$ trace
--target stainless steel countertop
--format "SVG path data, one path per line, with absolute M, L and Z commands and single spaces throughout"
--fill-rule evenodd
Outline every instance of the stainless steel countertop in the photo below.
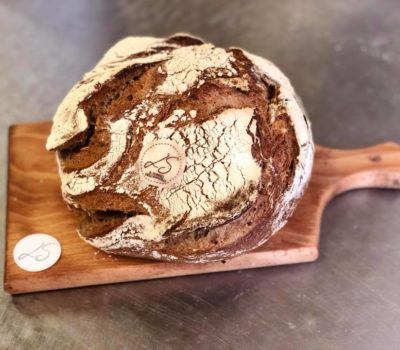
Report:
M 400 192 L 387 190 L 360 190 L 342 195 L 332 201 L 323 216 L 320 259 L 309 264 L 76 289 L 12 297 L 0 291 L 0 349 L 283 349 L 400 349 Z M 165 35 L 180 31 L 191 32 L 222 46 L 239 46 L 273 60 L 290 76 L 312 118 L 315 140 L 321 144 L 339 148 L 360 147 L 388 140 L 400 141 L 400 5 L 397 0 L 281 1 L 238 1 L 234 0 L 166 1 L 10 1 L 2 0 L 0 4 L 0 130 L 1 232 L 4 236 L 7 136 L 7 125 L 23 121 L 48 120 L 67 91 L 100 57 L 109 46 L 126 35 Z

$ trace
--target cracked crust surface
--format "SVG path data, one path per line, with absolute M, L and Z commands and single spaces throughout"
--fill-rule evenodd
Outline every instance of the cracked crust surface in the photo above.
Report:
M 178 34 L 166 39 L 148 38 L 126 38 L 110 49 L 96 67 L 73 88 L 57 110 L 47 145 L 48 150 L 56 150 L 62 184 L 62 194 L 69 206 L 79 214 L 81 221 L 78 232 L 85 241 L 109 253 L 171 261 L 204 262 L 228 259 L 256 247 L 264 242 L 283 225 L 291 214 L 307 183 L 312 168 L 313 146 L 309 123 L 287 78 L 270 62 L 236 48 L 225 50 L 184 34 Z

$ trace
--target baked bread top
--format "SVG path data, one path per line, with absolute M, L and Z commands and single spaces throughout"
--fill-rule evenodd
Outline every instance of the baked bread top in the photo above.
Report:
M 57 110 L 46 148 L 57 151 L 64 200 L 81 215 L 80 236 L 91 244 L 112 253 L 161 259 L 199 262 L 226 259 L 258 246 L 281 227 L 293 210 L 310 176 L 313 154 L 313 145 L 309 123 L 289 81 L 272 63 L 238 48 L 222 49 L 185 34 L 177 34 L 166 39 L 135 37 L 126 38 L 110 49 L 92 71 L 86 74 L 81 82 L 74 86 Z

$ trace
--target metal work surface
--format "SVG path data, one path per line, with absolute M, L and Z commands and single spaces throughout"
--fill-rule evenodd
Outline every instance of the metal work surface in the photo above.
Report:
M 323 216 L 320 258 L 316 263 L 77 289 L 12 297 L 0 292 L 0 349 L 280 349 L 398 349 L 400 345 L 400 192 L 392 190 L 359 190 L 342 195 L 331 202 Z M 356 148 L 390 140 L 400 142 L 400 5 L 397 0 L 279 1 L 206 0 L 202 1 L 126 1 L 4 1 L 0 2 L 0 221 L 1 233 L 4 238 L 8 125 L 26 121 L 49 120 L 66 92 L 101 56 L 116 40 L 128 35 L 148 35 L 163 36 L 180 31 L 190 32 L 224 47 L 238 46 L 271 59 L 290 77 L 310 114 L 316 143 L 337 148 Z

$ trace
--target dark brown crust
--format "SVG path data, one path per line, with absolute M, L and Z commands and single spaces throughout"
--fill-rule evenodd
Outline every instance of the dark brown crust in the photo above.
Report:
M 185 34 L 176 34 L 166 39 L 166 43 L 171 44 L 176 44 L 180 46 L 187 46 L 200 45 L 204 43 L 201 39 L 190 36 L 188 36 Z

